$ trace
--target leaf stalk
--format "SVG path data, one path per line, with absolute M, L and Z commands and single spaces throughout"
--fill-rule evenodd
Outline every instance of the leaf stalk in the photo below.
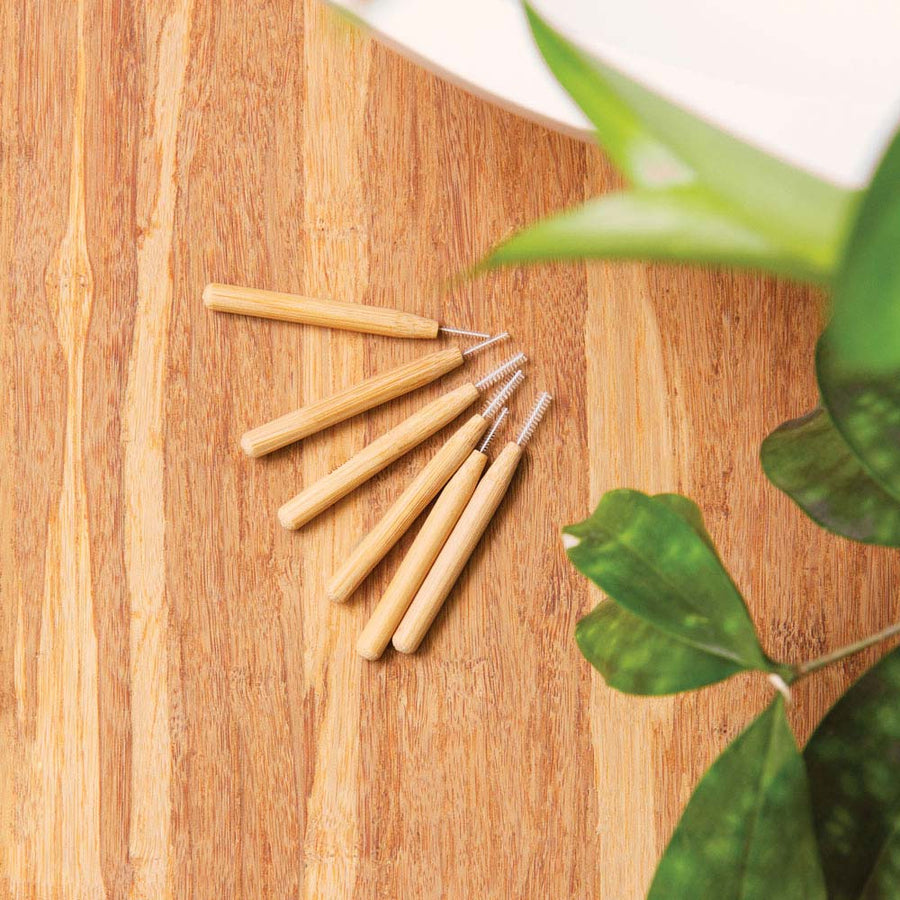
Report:
M 900 634 L 900 623 L 896 623 L 876 633 L 819 657 L 809 660 L 794 667 L 794 671 L 797 679 L 802 678 L 818 670 L 862 651 L 894 636 Z

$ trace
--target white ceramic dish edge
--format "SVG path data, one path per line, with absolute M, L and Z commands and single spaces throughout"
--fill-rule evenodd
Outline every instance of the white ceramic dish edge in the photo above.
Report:
M 768 90 L 702 74 L 607 44 L 591 32 L 579 42 L 631 76 L 764 150 L 833 182 L 852 187 L 864 184 L 900 113 L 900 84 L 876 97 L 850 91 L 837 97 Z M 592 134 L 589 123 L 547 69 L 535 46 L 520 7 L 514 0 L 455 0 L 453 4 L 419 2 L 415 0 L 328 0 L 361 20 L 385 43 L 448 80 L 500 106 L 564 132 L 584 138 Z M 536 0 L 544 15 L 565 32 L 559 6 Z

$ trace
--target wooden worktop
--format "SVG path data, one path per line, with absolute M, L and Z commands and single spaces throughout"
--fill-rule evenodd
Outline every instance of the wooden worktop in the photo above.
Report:
M 545 266 L 451 284 L 451 277 L 516 226 L 617 184 L 600 152 L 491 107 L 399 59 L 314 2 L 36 0 L 0 6 L 0 735 L 0 892 L 19 898 L 238 898 L 639 897 L 692 786 L 710 760 L 766 701 L 765 680 L 751 676 L 679 699 L 640 700 L 611 692 L 577 652 L 572 628 L 599 597 L 565 560 L 558 529 L 586 515 L 606 488 L 683 491 L 696 499 L 772 653 L 797 660 L 896 620 L 899 565 L 887 554 L 823 535 L 763 479 L 757 445 L 773 426 L 815 404 L 810 355 L 818 324 L 817 299 L 805 289 L 759 277 L 628 264 Z M 418 655 L 365 662 L 354 643 L 411 535 L 345 607 L 325 600 L 325 580 L 438 444 L 436 438 L 298 533 L 284 532 L 274 516 L 281 503 L 440 391 L 429 388 L 261 461 L 245 458 L 237 442 L 245 429 L 437 346 L 212 314 L 200 303 L 204 283 L 214 280 L 398 307 L 463 326 L 509 330 L 533 363 L 513 411 L 519 419 L 540 388 L 557 397 L 500 512 Z M 802 737 L 867 657 L 812 679 L 797 691 L 793 719 Z M 466 370 L 482 371 L 501 351 Z

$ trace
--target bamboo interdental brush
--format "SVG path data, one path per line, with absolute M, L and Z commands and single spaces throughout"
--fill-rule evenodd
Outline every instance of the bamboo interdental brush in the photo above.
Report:
M 250 457 L 257 458 L 295 442 L 430 383 L 460 366 L 473 355 L 509 337 L 509 332 L 504 332 L 480 342 L 463 350 L 457 347 L 436 351 L 417 360 L 401 365 L 248 431 L 241 437 L 241 447 Z M 508 363 L 511 371 L 526 360 L 524 354 L 520 354 Z
M 474 492 L 487 460 L 486 451 L 498 429 L 508 414 L 508 408 L 504 407 L 478 449 L 473 450 L 444 488 L 358 639 L 357 652 L 368 660 L 377 660 L 382 654 L 444 544 Z
M 453 475 L 471 452 L 493 418 L 525 378 L 523 371 L 519 370 L 491 398 L 481 413 L 477 413 L 461 426 L 421 470 L 374 527 L 360 542 L 329 581 L 327 587 L 328 597 L 335 602 L 345 602 L 412 524 L 422 511 Z
M 410 605 L 395 633 L 392 642 L 396 650 L 405 653 L 412 653 L 416 651 L 500 504 L 523 455 L 525 447 L 553 399 L 545 391 L 538 398 L 516 441 L 507 443 L 482 478 Z
M 403 338 L 432 339 L 442 334 L 488 338 L 490 334 L 440 325 L 436 320 L 389 308 L 346 302 L 317 299 L 295 294 L 226 284 L 210 283 L 203 290 L 203 302 L 209 308 L 215 311 L 300 323 L 316 326 Z
M 390 464 L 441 429 L 477 400 L 483 391 L 493 386 L 509 372 L 509 360 L 476 382 L 469 382 L 439 397 L 375 440 L 334 470 L 286 502 L 278 511 L 279 520 L 285 528 L 298 529 Z

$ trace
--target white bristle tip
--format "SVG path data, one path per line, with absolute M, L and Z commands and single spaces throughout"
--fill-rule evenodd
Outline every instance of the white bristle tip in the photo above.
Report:
M 514 373 L 508 381 L 496 391 L 494 395 L 488 402 L 483 413 L 484 416 L 489 417 L 493 415 L 501 405 L 505 403 L 523 381 L 525 377 L 524 372 L 520 369 Z
M 503 363 L 476 382 L 476 387 L 483 391 L 495 385 L 505 377 L 512 371 L 518 367 L 521 361 L 519 357 L 523 354 L 518 354 Z
M 552 396 L 548 393 L 544 391 L 538 398 L 516 441 L 522 448 L 529 441 L 552 401 Z
M 509 408 L 504 406 L 492 424 L 488 432 L 480 445 L 479 450 L 481 453 L 485 453 L 501 425 L 505 420 L 509 413 Z

